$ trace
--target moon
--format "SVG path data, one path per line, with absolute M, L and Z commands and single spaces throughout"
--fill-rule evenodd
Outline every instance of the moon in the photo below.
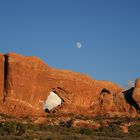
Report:
M 82 43 L 81 42 L 77 42 L 76 44 L 76 48 L 78 48 L 78 49 L 82 48 Z

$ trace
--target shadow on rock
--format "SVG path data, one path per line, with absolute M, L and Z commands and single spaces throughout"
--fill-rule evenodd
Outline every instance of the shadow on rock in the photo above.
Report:
M 123 94 L 127 103 L 128 103 L 136 109 L 139 114 L 140 112 L 140 108 L 136 101 L 134 100 L 132 96 L 133 96 L 134 87 L 132 88 L 127 90 L 123 92 Z

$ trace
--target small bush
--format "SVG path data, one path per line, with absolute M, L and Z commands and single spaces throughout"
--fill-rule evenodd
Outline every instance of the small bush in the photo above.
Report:
M 136 125 L 130 126 L 128 130 L 129 130 L 129 135 L 133 136 L 134 137 L 140 137 L 140 124 Z
M 72 120 L 71 120 L 64 122 L 65 121 L 61 121 L 59 124 L 59 126 L 68 128 L 72 127 L 72 122 L 73 124 Z
M 35 131 L 37 129 L 34 124 L 30 123 L 26 123 L 28 124 L 24 124 L 24 125 L 27 130 L 31 130 Z
M 79 132 L 80 134 L 85 135 L 92 135 L 93 134 L 93 130 L 92 130 L 88 128 L 81 128 Z
M 2 113 L 0 113 L 0 116 L 3 118 L 16 118 L 14 116 Z
M 0 135 L 11 135 L 9 134 L 14 135 L 21 135 L 27 131 L 25 130 L 35 130 L 35 129 L 34 125 L 30 123 L 26 124 L 23 124 L 15 121 L 11 121 L 9 122 L 4 122 L 0 123 Z
M 18 135 L 20 135 L 26 132 L 26 128 L 22 123 L 18 123 L 16 129 L 17 136 Z
M 43 131 L 48 130 L 48 126 L 44 124 L 40 124 L 38 127 L 38 131 L 39 130 Z

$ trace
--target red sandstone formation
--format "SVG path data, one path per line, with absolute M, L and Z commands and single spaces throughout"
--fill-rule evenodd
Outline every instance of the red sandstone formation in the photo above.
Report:
M 137 105 L 138 110 L 140 110 L 140 79 L 136 79 L 135 87 L 134 90 L 133 94 L 133 98 Z
M 97 115 L 107 115 L 111 116 L 116 115 L 120 116 L 125 115 L 132 115 L 136 116 L 139 111 L 138 105 L 140 107 L 139 92 L 140 85 L 136 84 L 136 89 L 134 90 L 134 94 L 132 97 L 133 90 L 123 92 L 123 89 L 117 85 L 111 82 L 107 81 L 98 81 L 89 77 L 89 76 L 74 72 L 70 71 L 62 70 L 51 68 L 39 59 L 35 57 L 27 57 L 12 53 L 4 55 L 0 53 L 0 112 L 3 113 L 10 114 L 18 116 L 42 116 L 45 112 L 43 108 L 45 101 L 50 93 L 50 91 L 54 91 L 63 101 L 61 105 L 54 110 L 55 112 L 71 113 L 96 116 Z M 140 82 L 137 80 L 138 83 Z
M 0 54 L 0 98 L 2 99 L 3 98 L 4 84 L 4 58 L 3 54 Z

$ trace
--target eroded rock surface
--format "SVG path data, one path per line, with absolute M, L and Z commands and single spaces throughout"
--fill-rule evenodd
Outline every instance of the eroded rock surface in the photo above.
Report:
M 111 115 L 109 116 L 118 115 L 126 115 L 137 114 L 137 110 L 131 104 L 127 102 L 122 88 L 115 84 L 109 81 L 100 81 L 93 79 L 86 75 L 70 71 L 62 70 L 51 68 L 46 64 L 39 59 L 35 57 L 27 57 L 12 53 L 5 55 L 1 54 L 0 57 L 0 110 L 1 112 L 18 116 L 41 116 L 46 113 L 43 109 L 43 106 L 51 91 L 56 93 L 62 100 L 62 104 L 58 107 L 56 107 L 56 111 L 66 113 L 71 113 L 96 116 L 97 115 Z M 134 101 L 139 102 L 139 99 Z
M 3 96 L 4 88 L 4 58 L 3 54 L 0 54 L 0 97 L 2 97 Z M 0 99 L 1 99 L 2 98 L 0 98 Z
M 133 94 L 133 98 L 137 104 L 138 108 L 137 106 L 139 113 L 140 111 L 140 78 L 138 78 L 137 80 L 136 78 L 135 86 Z

